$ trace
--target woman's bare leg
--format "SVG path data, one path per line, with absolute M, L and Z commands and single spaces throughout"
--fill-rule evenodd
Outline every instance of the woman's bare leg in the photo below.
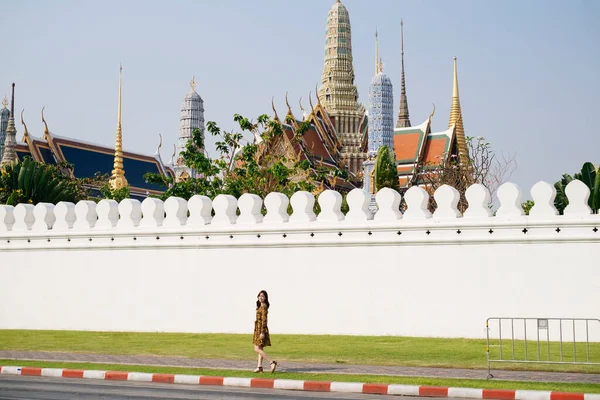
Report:
M 257 354 L 258 352 L 258 365 L 259 367 L 263 365 L 262 364 L 263 358 L 269 362 L 270 364 L 271 360 L 263 349 L 264 348 L 256 345 L 254 345 L 254 349 Z

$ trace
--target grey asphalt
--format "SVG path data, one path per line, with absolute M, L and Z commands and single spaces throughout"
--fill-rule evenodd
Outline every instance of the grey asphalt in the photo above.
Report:
M 395 398 L 397 400 L 398 396 L 367 395 L 359 394 L 310 392 L 270 389 L 256 389 L 244 388 L 152 383 L 105 381 L 57 378 L 0 375 L 0 400 L 19 400 L 23 399 L 34 400 L 40 399 L 49 400 L 108 400 L 125 399 L 129 400 L 144 399 L 175 399 L 179 400 L 198 399 L 234 399 L 238 400 L 251 399 L 280 399 L 284 400 L 307 399 L 347 399 L 382 400 Z M 409 397 L 403 396 L 403 398 L 416 399 L 416 397 Z
M 75 362 L 110 364 L 162 366 L 194 368 L 245 370 L 252 370 L 255 366 L 255 360 L 240 361 L 236 360 L 210 359 L 197 359 L 182 357 L 141 355 L 131 356 L 78 353 L 0 350 L 0 359 L 6 359 L 15 360 L 14 364 L 18 366 L 18 360 L 25 360 Z M 339 364 L 324 364 L 297 362 L 290 362 L 279 360 L 280 364 L 279 370 L 283 372 L 293 372 L 339 374 L 378 375 L 465 379 L 486 379 L 488 369 L 431 368 L 425 367 L 379 366 Z M 600 384 L 600 374 L 527 371 L 492 370 L 495 380 L 503 380 L 537 382 L 559 382 Z

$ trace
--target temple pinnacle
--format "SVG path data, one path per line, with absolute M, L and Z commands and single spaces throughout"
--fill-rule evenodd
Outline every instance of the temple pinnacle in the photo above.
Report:
M 125 177 L 125 173 L 123 167 L 122 131 L 121 121 L 122 93 L 122 65 L 120 65 L 119 85 L 118 106 L 118 118 L 116 136 L 114 161 L 112 175 L 109 182 L 111 189 L 115 190 L 123 188 L 128 186 L 128 183 Z
M 455 125 L 455 131 L 460 161 L 465 163 L 469 156 L 465 138 L 463 121 L 460 103 L 458 83 L 457 66 L 457 58 L 454 56 L 454 72 L 453 81 L 452 102 L 448 127 Z
M 403 33 L 403 20 L 401 20 L 401 79 L 401 88 L 400 103 L 397 123 L 395 128 L 407 127 L 411 126 L 407 101 L 406 88 L 405 81 L 404 58 Z

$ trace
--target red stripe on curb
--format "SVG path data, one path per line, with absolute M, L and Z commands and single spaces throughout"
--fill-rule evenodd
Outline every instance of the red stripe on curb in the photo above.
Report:
M 432 397 L 448 397 L 448 389 L 447 387 L 425 386 L 420 386 L 419 389 L 419 396 Z
M 508 400 L 514 400 L 516 391 L 514 390 L 503 390 L 487 389 L 483 389 L 482 394 L 482 398 L 485 399 Z
M 584 394 L 580 393 L 573 393 L 555 392 L 551 392 L 550 397 L 551 400 L 584 400 Z
M 251 380 L 251 387 L 254 388 L 263 388 L 272 389 L 274 385 L 274 379 L 255 378 Z
M 167 383 L 174 383 L 174 374 L 153 374 L 152 378 L 152 382 Z
M 363 384 L 363 394 L 376 394 L 387 395 L 388 393 L 388 385 L 384 384 Z
M 200 385 L 215 385 L 222 386 L 223 384 L 223 377 L 203 376 L 201 376 L 199 381 Z
M 64 369 L 62 373 L 62 377 L 69 378 L 83 378 L 84 372 L 83 370 L 72 370 Z
M 105 374 L 105 380 L 121 380 L 126 381 L 128 378 L 128 372 L 112 371 L 107 371 Z
M 305 380 L 303 387 L 304 390 L 308 391 L 312 391 L 329 392 L 330 388 L 331 382 L 306 381 Z
M 41 376 L 41 368 L 25 367 L 24 366 L 21 370 L 21 375 L 28 376 Z

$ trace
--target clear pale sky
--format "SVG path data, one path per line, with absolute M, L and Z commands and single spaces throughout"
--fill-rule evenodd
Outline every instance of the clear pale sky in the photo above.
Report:
M 228 129 L 234 128 L 232 117 L 235 113 L 254 118 L 263 113 L 271 113 L 271 95 L 280 114 L 285 114 L 285 94 L 287 90 L 294 113 L 301 116 L 298 101 L 301 96 L 306 109 L 308 95 L 320 81 L 323 65 L 326 17 L 334 0 L 104 1 L 22 1 L 3 1 L 0 13 L 0 35 L 3 44 L 0 59 L 0 93 L 9 95 L 11 81 L 16 83 L 16 112 L 23 110 L 30 133 L 39 137 L 43 131 L 39 110 L 46 105 L 45 117 L 52 133 L 113 146 L 116 128 L 119 63 L 123 62 L 123 139 L 125 150 L 154 154 L 160 132 L 163 136 L 162 158 L 168 163 L 178 136 L 180 107 L 194 74 L 205 106 L 205 119 Z M 354 65 L 361 102 L 368 104 L 368 86 L 375 69 L 374 31 L 377 27 L 385 70 L 394 83 L 396 110 L 400 91 L 400 18 L 404 20 L 407 91 L 411 121 L 414 126 L 426 119 L 435 103 L 434 132 L 447 128 L 451 100 L 453 55 L 458 57 L 460 96 L 466 135 L 486 137 L 498 153 L 514 154 L 519 165 L 510 180 L 522 187 L 526 198 L 532 185 L 539 180 L 554 182 L 564 173 L 575 173 L 586 160 L 600 164 L 600 78 L 600 1 L 588 0 L 437 1 L 433 0 L 344 0 L 351 18 Z M 206 147 L 214 154 L 214 140 L 208 138 Z M 22 138 L 23 126 L 17 122 L 18 140 Z

